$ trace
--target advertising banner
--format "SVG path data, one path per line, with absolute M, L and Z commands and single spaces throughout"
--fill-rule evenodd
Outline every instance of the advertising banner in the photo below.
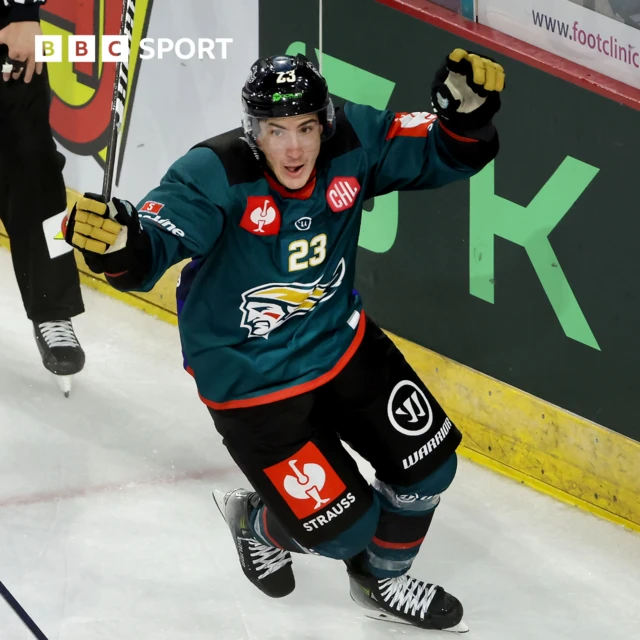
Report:
M 629 24 L 568 0 L 477 0 L 477 18 L 478 22 L 565 58 L 578 64 L 634 87 L 640 88 L 640 30 Z

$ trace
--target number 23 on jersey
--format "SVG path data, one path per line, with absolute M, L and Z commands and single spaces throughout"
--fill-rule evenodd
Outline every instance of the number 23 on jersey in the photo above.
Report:
M 309 241 L 305 239 L 295 240 L 289 244 L 289 258 L 288 262 L 289 272 L 304 270 L 310 267 L 314 267 L 320 265 L 326 258 L 327 235 L 323 233 L 316 236 Z

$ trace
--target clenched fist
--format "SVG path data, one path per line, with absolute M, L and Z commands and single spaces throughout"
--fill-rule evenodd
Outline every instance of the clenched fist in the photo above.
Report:
M 102 254 L 113 249 L 120 233 L 125 228 L 119 223 L 110 217 L 113 212 L 105 203 L 84 196 L 78 202 L 72 215 L 73 233 L 71 240 L 73 245 L 82 250 Z M 115 209 L 114 205 L 110 203 L 112 208 Z M 69 221 L 66 228 L 69 230 Z
M 451 125 L 451 130 L 462 134 L 475 131 L 489 124 L 501 105 L 500 95 L 505 87 L 505 73 L 503 67 L 491 59 L 457 48 L 448 56 L 438 71 L 432 86 L 432 104 L 434 111 L 443 121 L 445 125 Z
M 136 252 L 140 250 L 143 233 L 135 207 L 129 202 L 115 198 L 106 203 L 100 195 L 85 193 L 78 201 L 63 223 L 62 231 L 66 242 L 76 248 L 82 253 L 89 268 L 95 273 L 103 273 L 115 275 L 128 271 L 137 261 Z

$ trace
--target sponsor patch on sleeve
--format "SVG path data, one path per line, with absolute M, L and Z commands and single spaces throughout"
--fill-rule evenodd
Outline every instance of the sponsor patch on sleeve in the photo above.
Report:
M 165 205 L 154 201 L 146 201 L 142 206 L 140 210 L 151 213 L 158 214 Z
M 398 137 L 421 137 L 426 138 L 431 128 L 437 119 L 437 116 L 429 112 L 410 112 L 412 113 L 398 112 L 391 125 L 386 136 L 386 141 Z

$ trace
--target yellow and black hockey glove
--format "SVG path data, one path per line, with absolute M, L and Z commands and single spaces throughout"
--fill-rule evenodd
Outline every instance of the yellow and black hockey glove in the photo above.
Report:
M 432 87 L 431 97 L 433 110 L 450 130 L 461 135 L 470 134 L 488 125 L 501 106 L 500 94 L 505 89 L 505 74 L 503 66 L 488 58 L 457 47 L 445 60 L 437 72 Z
M 95 273 L 104 273 L 108 275 L 119 275 L 128 271 L 140 263 L 141 254 L 148 254 L 149 242 L 140 224 L 137 210 L 130 202 L 114 198 L 105 204 L 103 197 L 97 194 L 85 193 L 78 201 L 63 222 L 62 230 L 66 242 L 81 252 L 89 268 Z

